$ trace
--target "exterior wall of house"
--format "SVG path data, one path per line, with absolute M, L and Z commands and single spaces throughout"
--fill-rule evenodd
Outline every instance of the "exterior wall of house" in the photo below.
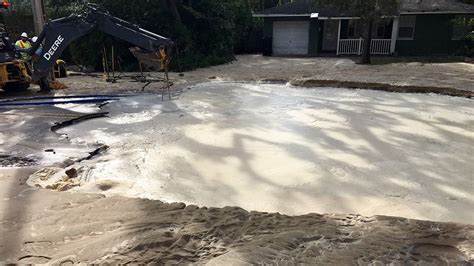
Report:
M 365 33 L 366 29 L 359 20 L 341 19 L 341 26 L 340 39 L 354 39 L 363 38 Z M 393 24 L 393 19 L 385 19 L 378 22 L 378 24 L 374 23 L 373 28 L 372 39 L 391 39 Z M 350 21 L 354 21 L 358 22 L 355 28 L 355 36 L 348 36 L 349 23 Z M 383 29 L 380 36 L 377 36 L 378 28 L 379 24 L 383 24 Z
M 272 54 L 272 46 L 273 26 L 273 20 L 269 18 L 265 18 L 264 20 L 263 31 L 263 55 L 266 56 L 271 56 Z
M 305 17 L 286 17 L 282 18 L 276 17 L 269 17 L 264 19 L 264 34 L 263 32 L 264 40 L 264 50 L 266 55 L 271 55 L 272 53 L 273 24 L 273 22 L 278 21 L 310 21 L 309 40 L 308 50 L 308 55 L 314 56 L 318 54 L 319 49 L 319 30 L 320 22 L 316 19 L 312 19 Z
M 348 36 L 348 32 L 349 20 L 345 19 L 343 20 L 341 20 L 341 26 L 340 39 L 346 39 L 350 38 Z
M 457 40 L 452 40 L 453 31 L 453 27 L 450 20 L 454 19 L 454 15 L 437 14 L 429 15 L 417 15 L 416 18 L 414 38 L 413 40 L 397 40 L 396 49 L 397 54 L 401 56 L 421 56 L 443 54 L 452 54 L 460 47 L 461 42 Z
M 404 56 L 417 56 L 444 55 L 452 54 L 459 48 L 462 43 L 458 40 L 452 40 L 453 34 L 453 26 L 451 22 L 455 16 L 446 14 L 426 14 L 426 15 L 416 15 L 415 30 L 413 40 L 397 40 L 395 50 L 397 55 Z M 312 19 L 305 17 L 266 17 L 264 20 L 264 30 L 263 34 L 264 38 L 264 55 L 272 55 L 273 22 L 278 21 L 310 21 L 308 55 L 312 56 L 316 56 L 320 54 L 322 49 L 322 29 L 324 21 L 316 19 Z M 341 20 L 341 39 L 348 38 L 347 34 L 348 20 Z M 391 30 L 387 30 L 387 37 L 389 40 L 391 34 Z M 393 23 L 389 26 L 392 27 Z
M 322 39 L 320 35 L 321 29 L 320 27 L 322 26 L 321 22 L 317 19 L 311 19 L 310 22 L 310 28 L 309 51 L 309 55 L 314 56 L 318 55 L 319 51 L 320 53 L 322 43 Z

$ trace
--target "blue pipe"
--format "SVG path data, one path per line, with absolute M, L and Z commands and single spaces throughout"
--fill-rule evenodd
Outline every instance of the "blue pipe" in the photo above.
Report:
M 99 94 L 95 95 L 80 95 L 60 96 L 40 96 L 30 97 L 14 98 L 2 100 L 0 100 L 0 103 L 9 102 L 23 101 L 36 100 L 58 99 L 67 99 L 82 98 L 86 98 L 107 97 L 125 97 L 134 96 L 134 94 L 111 95 L 104 94 Z
M 96 98 L 86 99 L 82 99 L 63 101 L 51 101 L 31 102 L 14 102 L 0 103 L 0 107 L 5 106 L 25 106 L 44 105 L 51 105 L 64 104 L 75 103 L 79 104 L 90 103 L 95 103 L 109 101 L 115 100 L 119 100 L 119 98 L 109 97 L 98 97 Z

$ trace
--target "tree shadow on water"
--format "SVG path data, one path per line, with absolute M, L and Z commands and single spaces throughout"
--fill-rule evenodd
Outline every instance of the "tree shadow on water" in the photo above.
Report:
M 233 105 L 237 112 L 219 120 L 207 119 L 201 123 L 215 129 L 217 139 L 220 132 L 232 135 L 232 145 L 215 145 L 195 139 L 192 132 L 178 142 L 179 146 L 204 160 L 208 160 L 221 167 L 226 164 L 224 158 L 232 157 L 238 160 L 238 171 L 251 181 L 248 188 L 262 186 L 275 193 L 275 199 L 286 199 L 280 202 L 300 201 L 301 206 L 305 205 L 304 199 L 315 199 L 325 194 L 339 200 L 337 209 L 356 213 L 362 211 L 355 206 L 381 200 L 387 204 L 392 202 L 405 209 L 411 216 L 426 217 L 423 212 L 430 206 L 435 208 L 441 220 L 456 215 L 458 221 L 473 221 L 472 215 L 459 213 L 459 208 L 453 208 L 453 204 L 466 207 L 473 205 L 469 193 L 473 177 L 452 168 L 452 164 L 461 166 L 469 171 L 470 152 L 468 143 L 472 143 L 472 138 L 465 134 L 457 134 L 442 128 L 448 123 L 455 127 L 467 127 L 461 123 L 454 121 L 450 123 L 442 118 L 424 119 L 423 115 L 432 113 L 431 109 L 449 109 L 449 104 L 439 102 L 438 96 L 357 91 L 354 100 L 345 100 L 344 90 L 338 90 L 332 95 L 325 90 L 321 95 L 315 89 L 303 94 L 282 86 L 275 90 L 278 99 L 273 102 L 282 107 L 279 112 L 258 113 L 268 103 L 272 103 L 272 91 L 267 91 L 261 106 L 249 106 L 245 100 L 252 94 L 235 93 L 232 88 L 226 88 L 225 94 L 243 103 L 240 107 Z M 253 144 L 269 146 L 277 153 L 283 153 L 291 160 L 310 163 L 317 169 L 323 169 L 322 173 L 314 172 L 314 180 L 307 186 L 290 188 L 276 182 L 260 168 L 255 165 L 262 154 L 256 149 L 250 148 Z M 317 125 L 325 119 L 316 114 L 322 109 L 331 109 L 337 116 L 348 118 L 332 128 Z M 291 116 L 287 118 L 277 115 L 309 109 L 315 110 L 314 123 L 301 122 Z M 218 96 L 206 92 L 200 100 L 209 104 L 209 111 L 218 113 L 222 112 Z M 276 139 L 264 138 L 249 132 L 260 132 L 274 131 L 291 134 L 294 138 Z M 443 155 L 443 150 L 452 150 L 451 142 L 461 142 L 456 159 Z M 295 174 L 287 179 L 292 179 L 300 174 L 301 169 L 286 169 Z M 360 204 L 353 205 L 353 200 L 360 200 Z M 330 116 L 327 123 L 335 123 Z M 359 160 L 365 165 L 357 165 Z M 459 191 L 458 195 L 453 195 L 454 191 Z M 272 161 L 270 151 L 268 160 Z M 343 91 L 342 97 L 336 96 Z

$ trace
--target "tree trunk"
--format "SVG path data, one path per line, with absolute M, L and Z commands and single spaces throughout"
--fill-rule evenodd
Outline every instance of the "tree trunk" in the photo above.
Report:
M 181 18 L 177 8 L 176 0 L 166 0 L 168 6 L 172 14 L 176 21 L 176 22 L 181 23 Z
M 373 19 L 369 19 L 367 22 L 367 31 L 364 40 L 365 43 L 362 58 L 360 63 L 363 64 L 370 64 L 371 62 L 371 52 L 370 54 L 371 48 L 372 35 L 373 23 Z

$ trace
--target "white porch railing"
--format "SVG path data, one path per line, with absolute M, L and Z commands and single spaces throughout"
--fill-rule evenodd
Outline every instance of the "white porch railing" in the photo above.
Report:
M 362 53 L 363 46 L 364 40 L 362 39 L 340 39 L 338 43 L 337 55 L 354 55 L 352 54 L 361 55 Z
M 371 44 L 371 54 L 378 55 L 389 55 L 391 51 L 391 39 L 372 39 Z
M 364 41 L 361 37 L 360 39 L 340 39 L 338 43 L 337 50 L 337 55 L 361 55 L 363 51 Z M 389 55 L 391 50 L 391 39 L 372 39 L 371 44 L 371 54 L 378 55 Z

